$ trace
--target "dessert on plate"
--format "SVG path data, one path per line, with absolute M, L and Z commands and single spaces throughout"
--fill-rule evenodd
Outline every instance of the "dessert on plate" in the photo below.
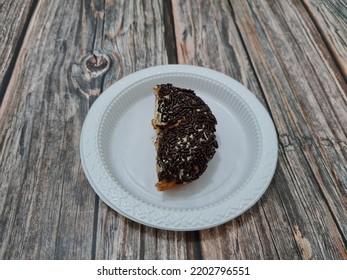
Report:
M 199 178 L 205 171 L 209 162 L 213 157 L 218 147 L 218 143 L 216 137 L 216 129 L 217 121 L 210 108 L 193 90 L 176 87 L 171 84 L 163 84 L 155 86 L 153 90 L 155 95 L 155 115 L 151 125 L 156 129 L 157 135 L 155 145 L 157 153 L 156 160 L 158 181 L 155 187 L 160 191 L 164 191 L 176 188 Z

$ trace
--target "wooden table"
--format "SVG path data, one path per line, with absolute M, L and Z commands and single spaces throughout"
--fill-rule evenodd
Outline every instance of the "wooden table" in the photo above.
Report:
M 0 94 L 2 98 L 0 113 L 0 259 L 347 259 L 347 5 L 345 0 L 288 0 L 280 1 L 262 0 L 198 1 L 194 0 L 150 1 L 72 1 L 0 0 Z M 79 152 L 79 143 L 82 124 L 92 103 L 110 85 L 126 75 L 150 66 L 173 63 L 199 65 L 223 72 L 248 87 L 266 107 L 276 126 L 279 143 L 279 160 L 274 177 L 266 193 L 250 210 L 226 224 L 202 231 L 178 232 L 159 230 L 142 225 L 123 217 L 104 204 L 89 185 L 81 166 Z

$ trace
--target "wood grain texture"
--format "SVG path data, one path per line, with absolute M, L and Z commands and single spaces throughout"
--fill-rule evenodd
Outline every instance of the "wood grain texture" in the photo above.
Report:
M 177 49 L 179 63 L 194 64 L 211 68 L 227 74 L 245 85 L 253 91 L 266 107 L 261 89 L 246 53 L 233 19 L 233 13 L 228 1 L 173 1 L 173 12 L 175 23 Z M 214 229 L 200 231 L 201 252 L 203 259 L 275 259 L 279 258 L 275 245 L 272 239 L 270 229 L 261 205 L 256 205 L 246 214 L 227 224 Z
M 262 93 L 259 89 L 259 85 L 256 77 L 246 53 L 244 47 L 234 23 L 233 16 L 228 1 L 193 1 L 187 1 L 187 4 L 182 1 L 172 1 L 172 5 L 176 38 L 176 45 L 178 56 L 178 62 L 184 64 L 192 64 L 207 67 L 219 71 L 228 75 L 239 81 L 254 92 L 261 101 L 265 104 Z
M 304 7 L 297 1 L 230 1 L 230 7 L 227 1 L 173 1 L 177 48 L 179 62 L 207 66 L 226 73 L 250 88 L 270 111 L 278 131 L 280 143 L 278 170 L 268 191 L 257 205 L 236 220 L 218 228 L 201 232 L 202 254 L 204 258 L 227 258 L 336 259 L 346 258 L 346 146 L 346 84 L 327 48 Z M 216 236 L 220 236 L 217 247 L 230 249 L 216 251 L 211 249 L 216 245 Z M 253 226 L 246 226 L 251 222 Z
M 346 138 L 346 85 L 327 48 L 302 4 L 297 1 L 268 2 L 264 1 L 255 1 L 248 4 L 241 2 L 232 2 L 237 25 L 268 103 L 278 131 L 280 143 L 280 165 L 286 178 L 287 186 L 279 185 L 280 193 L 295 238 L 301 251 L 302 258 L 322 259 L 346 258 L 346 152 L 345 148 Z
M 71 74 L 74 68 L 83 66 L 84 59 L 92 48 L 94 31 L 85 32 L 81 28 L 85 19 L 81 11 L 86 11 L 76 1 L 40 1 L 31 20 L 6 93 L 6 101 L 1 106 L 0 139 L 0 183 L 0 259 L 91 259 L 95 192 L 91 190 L 81 168 L 79 154 L 79 137 L 82 124 L 89 107 L 89 93 L 95 92 L 94 81 L 86 82 L 80 87 L 75 87 L 75 77 Z M 91 76 L 84 72 L 85 76 Z
M 329 1 L 317 0 L 303 0 L 303 2 L 314 21 L 321 34 L 329 48 L 346 80 L 347 78 L 347 9 L 347 5 L 346 1 L 342 0 Z
M 2 100 L 12 71 L 23 39 L 32 13 L 36 5 L 36 1 L 11 1 L 1 0 L 0 3 L 0 105 Z
M 112 68 L 104 77 L 104 88 L 118 79 L 135 71 L 151 66 L 169 63 L 168 59 L 164 37 L 166 30 L 163 13 L 164 9 L 162 1 L 107 1 L 99 23 L 102 27 L 101 41 L 97 44 L 100 50 L 112 58 Z M 182 233 L 172 233 L 153 229 L 131 221 L 118 214 L 109 208 L 102 202 L 100 202 L 96 229 L 96 259 L 185 259 L 187 255 L 186 235 Z
M 0 1 L 0 24 L 8 21 L 9 27 L 0 25 L 1 35 L 0 56 L 4 63 L 0 63 L 1 85 L 7 78 L 5 98 L 0 109 L 0 259 L 347 259 L 347 88 L 343 63 L 346 47 L 342 35 L 345 30 L 344 12 L 335 14 L 334 10 L 342 1 L 299 0 L 269 1 L 218 1 L 104 0 L 82 1 L 63 0 L 55 1 Z M 129 220 L 112 210 L 102 202 L 89 185 L 80 164 L 79 143 L 81 127 L 91 105 L 106 88 L 126 75 L 150 66 L 177 62 L 205 66 L 225 73 L 248 87 L 259 99 L 273 118 L 279 137 L 279 160 L 275 175 L 266 193 L 252 208 L 232 221 L 215 228 L 192 232 L 176 232 L 153 229 Z
M 9 259 L 27 258 L 40 259 L 94 258 L 121 259 L 186 259 L 189 234 L 160 231 L 142 226 L 123 217 L 112 210 L 99 200 L 86 180 L 79 162 L 79 135 L 84 118 L 90 106 L 103 90 L 120 78 L 137 70 L 153 65 L 167 63 L 164 38 L 163 9 L 161 1 L 94 1 L 86 3 L 65 2 L 39 3 L 30 25 L 10 83 L 6 93 L 7 99 L 2 108 L 1 137 L 1 180 L 0 199 L 1 227 L 0 258 Z

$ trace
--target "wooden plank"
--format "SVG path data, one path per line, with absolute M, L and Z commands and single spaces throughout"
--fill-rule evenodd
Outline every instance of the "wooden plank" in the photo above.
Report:
M 346 258 L 346 192 L 345 187 L 346 169 L 345 145 L 346 133 L 346 85 L 340 73 L 303 6 L 296 1 L 271 2 L 265 1 L 230 1 L 231 8 L 224 2 L 173 1 L 173 8 L 175 21 L 179 62 L 208 66 L 226 73 L 245 84 L 250 80 L 253 87 L 247 86 L 260 98 L 264 94 L 265 105 L 269 107 L 279 134 L 280 146 L 279 166 L 269 190 L 255 207 L 237 219 L 220 228 L 201 232 L 202 253 L 205 258 L 280 258 L 284 259 L 307 258 L 317 259 L 326 258 Z M 217 235 L 223 235 L 218 243 L 219 253 L 211 254 Z M 244 216 L 251 215 L 252 225 Z M 233 15 L 236 22 L 236 28 L 233 23 Z M 243 219 L 249 222 L 244 226 Z
M 187 4 L 182 1 L 173 1 L 172 6 L 175 24 L 176 42 L 179 63 L 186 64 L 190 64 L 202 66 L 219 71 L 228 75 L 239 81 L 247 87 L 266 105 L 262 93 L 259 89 L 259 85 L 249 60 L 245 51 L 237 29 L 234 24 L 232 12 L 227 1 L 218 1 L 215 3 L 212 1 L 201 2 L 187 1 Z
M 185 259 L 187 255 L 187 238 L 185 232 L 171 232 L 147 227 L 127 219 L 117 214 L 102 203 L 100 207 L 98 233 L 96 259 L 150 259 L 154 260 L 159 259 Z
M 234 23 L 232 9 L 227 1 L 172 1 L 175 24 L 177 49 L 179 63 L 194 64 L 211 68 L 227 74 L 242 83 L 253 91 L 266 107 L 261 89 L 246 53 L 238 31 Z M 276 259 L 280 257 L 285 258 L 298 258 L 298 252 L 277 252 L 277 245 L 271 237 L 271 231 L 262 204 L 257 204 L 249 211 L 240 217 L 220 227 L 200 232 L 201 254 L 204 259 Z M 283 232 L 282 237 L 290 246 L 295 247 L 295 241 L 291 234 Z M 283 228 L 288 227 L 286 219 L 282 220 L 277 219 L 279 223 L 284 224 Z
M 329 48 L 344 76 L 347 80 L 347 10 L 347 5 L 346 1 L 342 0 L 329 1 L 315 0 L 303 0 L 304 5 L 311 16 L 325 41 Z
M 166 50 L 167 42 L 164 37 L 167 26 L 163 1 L 152 0 L 154 1 L 107 1 L 105 11 L 102 18 L 102 22 L 104 38 L 100 43 L 102 51 L 112 57 L 112 69 L 105 75 L 104 82 L 105 88 L 118 79 L 135 71 L 154 65 L 167 64 L 169 60 Z M 153 229 L 131 221 L 116 213 L 100 201 L 96 235 L 96 259 L 187 259 L 187 242 L 189 235 L 182 233 L 176 233 Z
M 17 57 L 19 49 L 25 34 L 27 26 L 31 18 L 31 16 L 36 4 L 34 0 L 26 1 L 7 1 L 1 0 L 0 3 L 0 105 L 3 98 L 8 82 L 10 76 L 13 69 L 14 63 Z
M 86 8 L 73 1 L 40 1 L 31 21 L 26 35 L 6 93 L 6 101 L 2 105 L 0 115 L 0 183 L 0 259 L 90 259 L 92 250 L 93 219 L 95 195 L 86 180 L 80 164 L 79 151 L 79 137 L 82 124 L 89 107 L 89 93 L 101 90 L 93 88 L 93 83 L 102 77 L 97 77 L 78 84 L 73 75 L 73 70 L 80 69 L 84 77 L 91 77 L 90 73 L 83 71 L 84 58 L 88 56 L 92 46 L 94 31 L 86 31 Z
M 346 258 L 346 223 L 347 219 L 346 206 L 346 152 L 345 148 L 346 138 L 346 85 L 330 54 L 305 9 L 298 1 L 282 1 L 278 2 L 256 1 L 247 3 L 243 2 L 231 2 L 235 14 L 236 22 L 272 113 L 278 131 L 281 148 L 280 166 L 287 171 L 287 185 L 284 191 L 282 186 L 276 186 L 284 192 L 279 194 L 284 204 L 294 236 L 304 258 L 321 259 Z
M 148 66 L 169 62 L 166 51 L 164 10 L 162 1 L 93 1 L 83 4 L 61 1 L 41 1 L 36 8 L 6 92 L 6 98 L 0 110 L 0 259 L 90 259 L 163 259 L 280 258 L 331 259 L 346 258 L 346 128 L 346 84 L 303 6 L 298 2 L 283 1 L 279 3 L 262 1 L 248 2 L 222 2 L 172 1 L 175 22 L 177 46 L 180 62 L 209 66 L 226 73 L 248 86 L 271 111 L 279 133 L 280 145 L 280 157 L 278 171 L 268 191 L 258 203 L 243 215 L 225 225 L 198 233 L 179 233 L 156 230 L 137 224 L 115 213 L 97 198 L 86 180 L 80 165 L 79 152 L 79 132 L 89 107 L 104 89 L 123 76 Z M 197 237 L 202 243 L 198 246 Z
M 127 258 L 170 259 L 195 258 L 194 251 L 188 252 L 190 247 L 195 247 L 194 235 L 187 233 L 176 233 L 154 230 L 128 220 L 110 209 L 95 196 L 82 171 L 79 156 L 79 135 L 83 121 L 90 106 L 105 88 L 123 76 L 148 66 L 167 63 L 164 35 L 165 29 L 162 1 L 93 1 L 81 4 L 58 1 L 53 3 L 40 2 L 36 9 L 6 93 L 7 99 L 1 109 L 0 159 L 1 180 L 0 197 L 0 258 L 9 259 L 53 259 Z

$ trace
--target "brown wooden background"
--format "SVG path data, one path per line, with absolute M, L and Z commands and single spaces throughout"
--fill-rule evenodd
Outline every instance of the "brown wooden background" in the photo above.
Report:
M 347 259 L 347 3 L 343 0 L 249 0 L 209 1 L 205 0 L 139 1 L 110 0 L 80 1 L 0 0 L 0 94 L 2 101 L 0 111 L 0 259 Z M 93 101 L 110 85 L 124 76 L 146 67 L 169 63 L 200 65 L 226 73 L 249 88 L 267 108 L 276 126 L 279 140 L 279 162 L 271 185 L 259 202 L 243 215 L 221 226 L 206 230 L 191 232 L 175 232 L 153 229 L 128 220 L 107 207 L 96 195 L 88 183 L 81 167 L 79 153 L 79 138 L 83 122 Z

